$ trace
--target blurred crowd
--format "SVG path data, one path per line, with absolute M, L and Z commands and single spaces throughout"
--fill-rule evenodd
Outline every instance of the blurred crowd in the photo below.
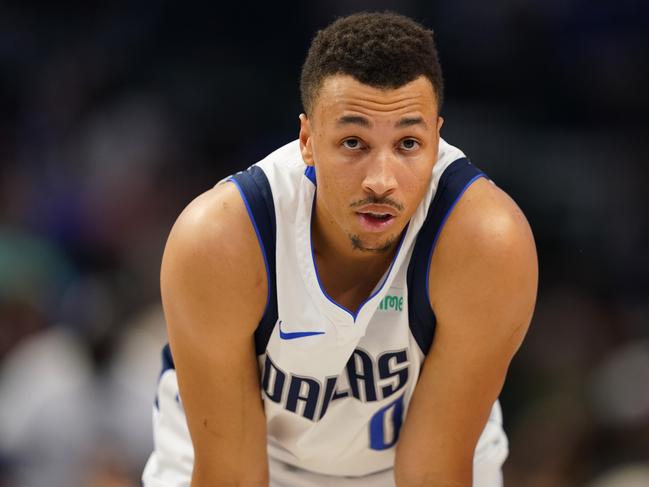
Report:
M 594 2 L 583 0 L 455 2 L 337 0 L 319 4 L 293 1 L 252 4 L 176 4 L 166 1 L 115 2 L 101 6 L 85 3 L 0 2 L 0 486 L 82 486 L 115 487 L 139 485 L 140 472 L 152 447 L 151 414 L 165 331 L 158 289 L 158 271 L 165 239 L 178 213 L 189 201 L 228 174 L 243 169 L 297 136 L 299 107 L 298 74 L 312 35 L 339 15 L 355 11 L 391 9 L 409 15 L 434 29 L 448 86 L 442 137 L 458 146 L 516 200 L 528 216 L 536 236 L 540 261 L 540 287 L 537 309 L 528 338 L 512 364 L 502 399 L 511 453 L 504 470 L 507 487 L 636 487 L 649 485 L 649 203 L 649 3 L 641 1 Z

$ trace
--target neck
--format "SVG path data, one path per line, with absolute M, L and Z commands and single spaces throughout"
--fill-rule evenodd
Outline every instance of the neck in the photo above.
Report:
M 355 309 L 371 292 L 390 265 L 398 247 L 398 240 L 385 252 L 371 252 L 355 249 L 348 235 L 344 235 L 334 223 L 323 220 L 323 216 L 316 209 L 313 214 L 312 231 L 312 243 L 314 256 L 321 283 L 329 295 L 340 304 L 346 304 L 350 309 Z

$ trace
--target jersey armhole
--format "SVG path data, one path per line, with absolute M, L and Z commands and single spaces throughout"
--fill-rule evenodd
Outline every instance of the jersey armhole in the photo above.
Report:
M 267 278 L 267 298 L 264 313 L 255 332 L 255 348 L 258 356 L 264 353 L 269 339 L 277 320 L 277 304 L 275 256 L 276 244 L 276 224 L 274 203 L 271 188 L 267 178 L 262 169 L 257 166 L 252 166 L 245 171 L 242 171 L 225 180 L 235 184 L 242 198 L 256 234 L 264 260 Z
M 451 163 L 444 171 L 439 181 L 436 193 L 429 207 L 427 216 L 418 234 L 407 271 L 408 301 L 409 324 L 411 332 L 424 356 L 426 356 L 432 344 L 436 325 L 436 317 L 429 298 L 429 274 L 432 257 L 437 241 L 446 222 L 455 206 L 466 191 L 477 179 L 489 178 L 466 158 L 461 158 Z
M 224 182 L 230 182 L 234 184 L 239 192 L 247 211 L 250 220 L 253 226 L 261 252 L 263 257 L 267 280 L 267 293 L 266 302 L 264 308 L 264 314 L 267 312 L 270 301 L 271 291 L 271 282 L 269 265 L 266 248 L 258 226 L 256 220 L 255 216 L 251 208 L 245 193 L 240 183 L 234 177 L 230 177 Z

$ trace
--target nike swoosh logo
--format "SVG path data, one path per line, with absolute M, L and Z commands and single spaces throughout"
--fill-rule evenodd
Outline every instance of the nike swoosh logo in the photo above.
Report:
M 325 331 L 315 331 L 293 332 L 283 332 L 281 328 L 282 322 L 281 319 L 279 323 L 280 339 L 288 340 L 300 338 L 317 335 L 325 334 Z

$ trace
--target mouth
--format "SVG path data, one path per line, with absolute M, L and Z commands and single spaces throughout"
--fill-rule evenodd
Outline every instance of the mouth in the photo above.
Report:
M 357 212 L 361 226 L 365 230 L 373 233 L 377 232 L 381 232 L 387 229 L 393 223 L 397 216 L 390 213 L 372 212 Z

